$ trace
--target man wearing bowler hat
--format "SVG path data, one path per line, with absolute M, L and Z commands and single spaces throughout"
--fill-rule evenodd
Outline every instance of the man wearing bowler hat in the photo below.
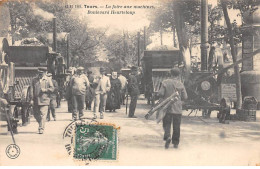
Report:
M 129 109 L 129 113 L 128 117 L 131 118 L 136 118 L 136 116 L 134 116 L 135 111 L 138 97 L 140 93 L 139 90 L 138 83 L 139 85 L 137 78 L 138 72 L 138 68 L 136 66 L 132 66 L 131 69 L 131 74 L 129 75 L 128 84 L 128 92 L 131 97 L 131 100 Z
M 39 133 L 39 134 L 43 134 L 44 130 L 46 117 L 48 109 L 48 107 L 50 103 L 49 93 L 50 93 L 54 91 L 53 83 L 52 82 L 46 75 L 47 68 L 39 68 L 38 71 L 38 76 L 32 80 L 31 87 L 31 95 L 34 113 L 34 115 L 36 119 L 39 124 L 39 129 L 38 127 Z
M 84 68 L 83 67 L 79 67 L 77 70 L 76 74 L 72 77 L 71 81 L 72 93 L 73 111 L 72 116 L 72 120 L 77 120 L 77 110 L 79 113 L 79 119 L 81 119 L 83 115 L 83 111 L 85 102 L 85 96 L 86 90 L 89 86 L 89 81 L 88 79 L 83 72 L 84 70 Z

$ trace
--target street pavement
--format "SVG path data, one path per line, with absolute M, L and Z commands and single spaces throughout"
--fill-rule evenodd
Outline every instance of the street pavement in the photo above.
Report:
M 115 161 L 75 161 L 68 154 L 65 148 L 65 141 L 62 136 L 66 127 L 71 121 L 72 116 L 67 111 L 67 105 L 64 100 L 61 104 L 61 108 L 56 108 L 57 116 L 57 121 L 46 122 L 45 133 L 41 135 L 37 133 L 38 125 L 32 116 L 30 125 L 24 126 L 19 126 L 18 129 L 19 134 L 14 135 L 16 143 L 20 148 L 21 152 L 20 156 L 15 159 L 9 159 L 6 155 L 6 147 L 13 142 L 11 135 L 7 130 L 7 126 L 5 121 L 0 121 L 0 165 L 73 165 L 154 165 L 162 165 L 209 166 L 215 165 L 219 166 L 240 165 L 244 166 L 251 165 L 260 165 L 260 111 L 257 112 L 257 122 L 232 121 L 228 124 L 224 124 L 218 123 L 217 112 L 212 112 L 211 119 L 203 119 L 199 110 L 197 114 L 193 113 L 189 116 L 190 111 L 183 111 L 183 115 L 181 127 L 181 135 L 179 149 L 174 149 L 172 145 L 169 149 L 165 150 L 164 147 L 162 123 L 157 124 L 155 120 L 155 115 L 148 120 L 144 120 L 144 116 L 148 111 L 150 107 L 146 102 L 142 95 L 139 99 L 135 115 L 139 118 L 127 118 L 125 111 L 125 105 L 115 112 L 106 112 L 103 119 L 96 119 L 100 122 L 112 123 L 120 127 L 118 137 L 119 141 L 118 146 L 118 159 Z M 85 109 L 84 117 L 91 118 L 94 116 L 91 111 Z

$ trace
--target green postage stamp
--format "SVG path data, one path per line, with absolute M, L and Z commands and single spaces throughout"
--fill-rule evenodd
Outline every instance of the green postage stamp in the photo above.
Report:
M 113 125 L 105 123 L 94 123 L 86 124 L 78 122 L 73 123 L 68 126 L 64 133 L 64 138 L 70 138 L 70 143 L 65 145 L 67 150 L 70 155 L 72 154 L 74 159 L 83 160 L 117 160 L 118 138 L 118 129 Z

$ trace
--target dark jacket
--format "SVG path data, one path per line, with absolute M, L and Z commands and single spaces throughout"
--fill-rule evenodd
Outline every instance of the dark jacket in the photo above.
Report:
M 177 114 L 182 114 L 182 100 L 183 100 L 187 99 L 187 95 L 186 90 L 182 82 L 177 78 L 173 78 L 171 79 L 167 79 L 163 81 L 159 91 L 158 93 L 159 97 L 163 97 L 161 98 L 165 99 L 172 95 L 177 90 L 181 98 L 171 106 L 171 111 L 168 111 L 168 113 Z
M 135 96 L 140 94 L 139 88 L 139 84 L 137 79 L 136 76 L 132 75 L 129 75 L 128 84 L 128 92 L 130 95 L 131 96 Z

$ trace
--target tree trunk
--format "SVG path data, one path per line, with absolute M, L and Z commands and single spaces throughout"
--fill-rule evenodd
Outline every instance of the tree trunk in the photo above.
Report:
M 229 41 L 231 49 L 231 51 L 233 62 L 234 64 L 237 60 L 237 56 L 235 50 L 234 37 L 232 27 L 228 13 L 227 8 L 227 6 L 225 0 L 221 0 L 221 5 L 223 10 L 224 16 L 228 30 L 229 37 Z M 242 104 L 241 89 L 241 80 L 240 76 L 239 69 L 238 65 L 236 65 L 235 64 L 234 69 L 236 80 L 236 87 L 237 101 L 237 105 L 236 109 L 241 109 Z
M 174 26 L 172 27 L 173 35 L 173 45 L 176 49 L 177 48 L 176 37 L 176 30 Z
M 184 47 L 184 48 L 188 48 L 189 45 L 187 36 L 187 32 L 186 30 L 183 16 L 181 12 L 182 12 L 182 6 L 181 1 L 175 1 L 174 6 L 174 19 L 176 24 L 176 28 L 179 45 L 179 48 Z

